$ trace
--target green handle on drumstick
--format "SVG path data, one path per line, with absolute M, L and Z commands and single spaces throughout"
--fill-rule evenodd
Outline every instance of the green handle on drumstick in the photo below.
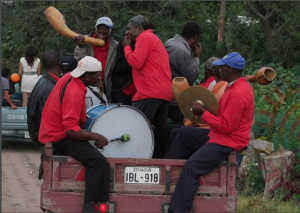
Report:
M 128 142 L 130 139 L 130 135 L 128 134 L 123 134 L 121 138 L 124 139 L 121 141 Z
M 128 142 L 130 139 L 130 135 L 128 134 L 123 134 L 120 138 L 116 138 L 108 140 L 108 142 L 120 141 L 124 142 Z

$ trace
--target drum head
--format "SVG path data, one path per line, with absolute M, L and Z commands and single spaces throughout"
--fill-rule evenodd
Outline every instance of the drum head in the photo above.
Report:
M 102 110 L 103 113 L 95 119 L 89 128 L 90 131 L 98 133 L 106 137 L 108 140 L 121 137 L 124 134 L 129 134 L 131 139 L 127 142 L 117 141 L 113 142 L 109 142 L 107 146 L 104 147 L 104 151 L 100 151 L 105 157 L 126 158 L 142 158 L 147 159 L 152 158 L 154 146 L 154 139 L 152 130 L 150 125 L 148 121 L 144 115 L 138 110 L 132 107 L 128 106 L 115 106 Z M 96 148 L 93 141 L 89 142 Z M 99 106 L 103 107 L 102 105 Z

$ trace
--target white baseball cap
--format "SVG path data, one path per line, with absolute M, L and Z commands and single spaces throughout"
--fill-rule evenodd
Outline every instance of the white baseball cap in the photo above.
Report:
M 96 27 L 101 24 L 103 24 L 107 26 L 108 28 L 112 28 L 113 26 L 113 24 L 110 18 L 106 17 L 102 17 L 98 19 L 95 26 Z
M 81 59 L 78 63 L 77 68 L 72 71 L 71 74 L 74 78 L 77 78 L 83 75 L 84 73 L 89 72 L 97 72 L 102 71 L 102 66 L 101 62 L 96 59 L 96 58 L 89 56 L 85 56 L 85 57 Z

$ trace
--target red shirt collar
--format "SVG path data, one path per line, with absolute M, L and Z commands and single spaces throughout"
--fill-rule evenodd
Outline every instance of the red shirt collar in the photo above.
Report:
M 53 77 L 56 82 L 59 80 L 59 77 L 58 77 L 52 73 L 50 72 L 47 73 L 49 74 Z
M 150 29 L 146 30 L 144 30 L 138 37 L 143 34 L 148 33 L 152 33 L 153 35 L 153 31 Z
M 154 32 L 150 29 L 146 30 L 141 33 L 152 33 Z

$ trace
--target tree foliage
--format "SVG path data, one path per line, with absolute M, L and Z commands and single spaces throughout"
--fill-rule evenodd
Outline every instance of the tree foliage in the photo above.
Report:
M 109 16 L 114 22 L 113 36 L 118 40 L 122 38 L 126 30 L 126 26 L 130 18 L 139 14 L 143 15 L 156 25 L 157 34 L 163 42 L 174 36 L 177 32 L 179 35 L 185 22 L 193 20 L 200 23 L 204 32 L 201 39 L 203 50 L 200 60 L 204 63 L 208 57 L 215 56 L 221 57 L 232 51 L 239 51 L 249 62 L 261 61 L 267 63 L 272 62 L 281 63 L 283 67 L 292 67 L 299 61 L 300 25 L 298 18 L 298 12 L 300 8 L 300 2 L 253 2 L 227 1 L 226 10 L 223 42 L 217 43 L 218 26 L 220 2 L 186 1 L 22 1 L 8 3 L 2 2 L 2 56 L 15 64 L 22 57 L 27 46 L 34 45 L 39 49 L 40 53 L 48 49 L 55 49 L 63 56 L 73 54 L 75 45 L 73 41 L 58 34 L 46 20 L 44 12 L 48 6 L 55 6 L 64 16 L 70 29 L 77 33 L 88 34 L 94 29 L 94 25 L 97 19 L 102 16 Z M 244 15 L 258 22 L 243 23 L 238 19 L 238 15 Z
M 202 73 L 205 61 L 212 56 L 222 57 L 229 52 L 240 52 L 247 61 L 245 74 L 254 74 L 260 67 L 267 66 L 273 67 L 277 71 L 278 77 L 272 84 L 266 87 L 254 85 L 254 89 L 256 101 L 256 120 L 253 130 L 256 136 L 261 137 L 266 136 L 277 144 L 285 142 L 285 147 L 291 148 L 294 141 L 299 141 L 300 135 L 300 124 L 299 99 L 300 89 L 299 85 L 300 77 L 299 67 L 300 55 L 300 23 L 298 18 L 300 9 L 300 2 L 294 1 L 285 2 L 281 1 L 266 2 L 252 1 L 227 1 L 224 23 L 224 38 L 222 42 L 217 42 L 220 2 L 216 1 L 111 1 L 18 1 L 9 3 L 1 2 L 2 10 L 2 59 L 9 62 L 9 66 L 13 70 L 17 69 L 19 59 L 23 56 L 26 49 L 30 44 L 37 47 L 41 53 L 48 49 L 53 49 L 59 52 L 61 56 L 72 55 L 76 44 L 71 40 L 59 35 L 51 26 L 45 18 L 44 11 L 50 6 L 56 7 L 65 17 L 68 27 L 76 33 L 89 34 L 94 28 L 96 20 L 103 15 L 111 18 L 114 24 L 113 33 L 114 38 L 119 41 L 124 35 L 128 21 L 131 17 L 141 14 L 155 25 L 157 34 L 164 43 L 176 34 L 180 34 L 185 23 L 192 20 L 200 23 L 203 30 L 201 41 L 203 49 L 200 57 Z M 244 16 L 249 18 L 246 22 L 237 17 Z M 198 83 L 203 74 L 201 73 L 196 83 Z

